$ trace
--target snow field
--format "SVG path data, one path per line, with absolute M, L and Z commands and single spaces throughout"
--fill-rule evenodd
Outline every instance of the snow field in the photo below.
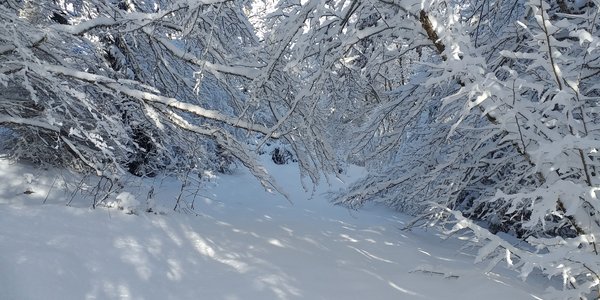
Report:
M 355 212 L 327 203 L 324 185 L 311 195 L 300 188 L 297 171 L 293 165 L 275 166 L 265 162 L 267 167 L 291 195 L 292 205 L 280 196 L 266 193 L 251 176 L 243 172 L 231 175 L 222 175 L 199 191 L 194 202 L 196 213 L 171 211 L 180 186 L 175 179 L 147 180 L 136 189 L 133 184 L 109 200 L 126 205 L 134 210 L 101 207 L 89 210 L 90 197 L 78 192 L 73 198 L 72 185 L 68 190 L 61 186 L 62 178 L 75 182 L 74 177 L 55 170 L 43 171 L 0 160 L 0 299 L 459 299 L 542 299 L 543 287 L 541 283 L 522 282 L 505 269 L 484 274 L 485 264 L 473 265 L 474 256 L 460 251 L 463 242 L 456 239 L 442 240 L 433 230 L 399 230 L 410 218 L 376 206 Z M 154 185 L 158 214 L 144 212 L 149 185 Z M 334 178 L 335 190 L 344 184 Z M 353 168 L 351 178 L 361 171 Z

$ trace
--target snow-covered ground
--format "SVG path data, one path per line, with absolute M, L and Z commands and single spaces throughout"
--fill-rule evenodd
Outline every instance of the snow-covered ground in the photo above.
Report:
M 266 193 L 252 177 L 241 170 L 231 175 L 222 175 L 198 190 L 187 186 L 183 193 L 189 205 L 195 193 L 194 212 L 173 212 L 172 208 L 181 186 L 174 179 L 150 180 L 143 183 L 128 183 L 127 189 L 136 199 L 123 194 L 118 198 L 136 206 L 137 214 L 127 214 L 125 210 L 103 207 L 89 209 L 93 193 L 75 193 L 79 181 L 64 172 L 36 170 L 22 164 L 12 165 L 0 159 L 0 299 L 539 299 L 543 298 L 543 282 L 522 282 L 510 271 L 497 268 L 485 274 L 485 264 L 473 265 L 474 257 L 460 249 L 465 243 L 457 239 L 442 240 L 433 230 L 401 231 L 402 227 L 410 218 L 376 206 L 358 212 L 332 206 L 326 201 L 326 187 L 319 187 L 314 194 L 304 192 L 298 183 L 298 172 L 293 165 L 282 166 L 266 165 L 290 194 L 293 205 L 280 196 Z M 149 185 L 154 185 L 157 204 L 150 204 L 158 213 L 145 213 Z M 65 189 L 63 176 L 72 184 Z M 350 177 L 355 176 L 360 170 L 350 170 Z M 334 189 L 344 185 L 336 179 Z M 112 195 L 107 202 L 119 203 Z

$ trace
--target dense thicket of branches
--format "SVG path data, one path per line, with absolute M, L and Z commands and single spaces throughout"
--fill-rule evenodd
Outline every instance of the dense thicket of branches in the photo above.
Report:
M 340 172 L 343 163 L 361 164 L 369 170 L 369 175 L 335 198 L 333 202 L 357 208 L 372 200 L 402 211 L 423 216 L 420 221 L 437 222 L 450 232 L 470 233 L 482 247 L 477 260 L 489 259 L 492 266 L 504 259 L 526 277 L 535 267 L 549 276 L 563 277 L 564 289 L 551 297 L 572 298 L 598 297 L 600 262 L 595 238 L 600 232 L 600 190 L 598 142 L 600 138 L 599 0 L 551 1 L 534 0 L 414 1 L 381 0 L 233 1 L 207 0 L 104 1 L 96 0 L 56 1 L 0 0 L 0 125 L 9 128 L 11 155 L 44 163 L 58 162 L 115 178 L 128 171 L 141 176 L 167 171 L 224 169 L 234 156 L 269 187 L 276 188 L 268 174 L 256 162 L 254 152 L 271 138 L 283 139 L 294 152 L 303 173 L 316 182 L 322 173 Z M 501 230 L 526 241 L 535 248 L 518 248 L 494 235 Z
M 413 30 L 429 41 L 427 47 L 437 55 L 421 57 L 409 81 L 386 90 L 388 79 L 399 73 L 383 73 L 379 80 L 363 77 L 374 89 L 373 98 L 384 103 L 374 105 L 368 118 L 356 129 L 361 141 L 359 150 L 378 158 L 371 167 L 372 174 L 337 199 L 338 203 L 359 207 L 366 201 L 384 202 L 396 208 L 438 220 L 458 222 L 449 232 L 470 228 L 475 238 L 484 245 L 478 259 L 490 259 L 494 264 L 505 259 L 526 277 L 534 267 L 549 275 L 563 277 L 565 290 L 553 297 L 564 298 L 597 297 L 600 282 L 598 252 L 595 239 L 600 225 L 598 196 L 599 178 L 598 141 L 600 137 L 598 107 L 598 24 L 599 3 L 591 1 L 559 1 L 551 3 L 543 1 L 474 1 L 467 3 L 448 1 L 434 1 L 427 6 L 390 2 L 360 6 L 379 13 L 379 24 L 392 27 L 394 35 L 411 23 L 404 21 L 399 31 L 390 19 L 400 19 L 393 13 L 403 11 L 402 18 L 413 19 Z M 533 253 L 513 247 L 491 233 L 505 231 L 525 240 L 537 248 Z M 393 49 L 390 39 L 381 33 L 374 42 L 384 43 L 381 51 Z M 400 35 L 406 39 L 403 47 L 420 39 Z M 375 63 L 381 58 L 372 54 L 364 58 Z
M 267 74 L 274 71 L 266 49 L 261 49 L 252 27 L 243 11 L 247 6 L 241 1 L 71 1 L 24 1 L 8 0 L 0 2 L 0 36 L 2 40 L 0 80 L 0 123 L 10 130 L 12 141 L 7 144 L 13 157 L 32 160 L 36 162 L 69 165 L 110 178 L 117 178 L 128 171 L 136 175 L 152 175 L 160 172 L 214 169 L 225 170 L 234 157 L 247 167 L 268 187 L 277 189 L 268 174 L 257 164 L 250 144 L 258 144 L 248 134 L 258 138 L 259 147 L 268 138 L 292 138 L 304 171 L 317 180 L 316 166 L 330 166 L 328 148 L 313 136 L 320 124 L 315 122 L 297 129 L 293 121 L 303 117 L 311 118 L 305 107 L 297 107 L 268 95 L 253 95 L 248 87 L 266 87 L 270 79 Z
M 285 50 L 287 73 L 302 78 L 301 83 L 311 88 L 301 96 L 320 107 L 329 119 L 328 127 L 333 134 L 327 137 L 341 156 L 354 163 L 365 164 L 371 174 L 335 199 L 337 203 L 359 208 L 367 201 L 381 202 L 403 211 L 427 216 L 431 219 L 457 223 L 453 231 L 468 228 L 483 245 L 479 259 L 490 259 L 493 264 L 505 259 L 526 277 L 533 268 L 564 279 L 564 292 L 553 294 L 560 298 L 596 297 L 600 280 L 595 237 L 598 232 L 598 141 L 600 137 L 598 111 L 598 3 L 591 1 L 481 1 L 458 1 L 308 1 L 303 4 L 292 1 L 282 1 L 268 19 L 275 29 L 267 39 L 278 43 L 292 41 L 295 47 Z M 505 231 L 527 241 L 538 249 L 533 252 L 515 248 L 492 234 Z

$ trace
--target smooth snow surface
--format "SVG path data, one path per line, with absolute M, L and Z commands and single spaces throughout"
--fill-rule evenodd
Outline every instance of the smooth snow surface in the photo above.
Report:
M 181 186 L 173 179 L 147 181 L 144 187 L 130 185 L 106 201 L 108 207 L 89 208 L 92 196 L 73 193 L 75 185 L 64 188 L 63 172 L 38 170 L 0 160 L 0 299 L 489 299 L 542 299 L 543 285 L 518 280 L 515 274 L 503 269 L 484 274 L 485 264 L 473 265 L 474 256 L 460 250 L 464 242 L 455 239 L 443 240 L 433 231 L 403 231 L 399 229 L 411 218 L 376 207 L 357 212 L 330 205 L 326 200 L 325 187 L 318 189 L 312 198 L 299 187 L 297 171 L 294 166 L 266 166 L 292 196 L 293 206 L 280 196 L 266 193 L 252 177 L 241 171 L 232 175 L 221 175 L 198 192 L 195 203 L 196 214 L 171 211 Z M 154 184 L 156 202 L 163 205 L 164 214 L 144 213 L 144 205 L 154 205 L 154 200 L 147 202 L 147 186 Z M 138 205 L 136 214 L 127 214 L 130 205 Z M 336 189 L 343 184 L 335 181 Z

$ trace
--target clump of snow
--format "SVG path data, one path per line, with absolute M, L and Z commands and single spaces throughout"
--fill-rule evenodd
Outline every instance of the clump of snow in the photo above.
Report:
M 141 203 L 137 200 L 135 196 L 129 192 L 124 191 L 120 193 L 116 196 L 114 201 L 107 201 L 103 206 L 107 208 L 116 208 L 123 211 L 127 214 L 136 214 L 138 211 Z
M 136 209 L 140 204 L 140 202 L 136 200 L 135 196 L 128 192 L 122 192 L 115 198 L 118 200 L 120 208 L 125 209 L 123 210 L 134 212 Z
M 34 187 L 33 185 L 35 180 L 35 176 L 31 173 L 26 173 L 22 175 L 25 183 L 26 183 L 24 191 L 24 194 L 28 194 L 26 195 L 32 194 L 36 191 L 34 191 Z
M 33 181 L 35 177 L 33 174 L 29 173 L 25 173 L 24 175 L 23 173 L 23 177 L 26 183 L 31 184 Z

